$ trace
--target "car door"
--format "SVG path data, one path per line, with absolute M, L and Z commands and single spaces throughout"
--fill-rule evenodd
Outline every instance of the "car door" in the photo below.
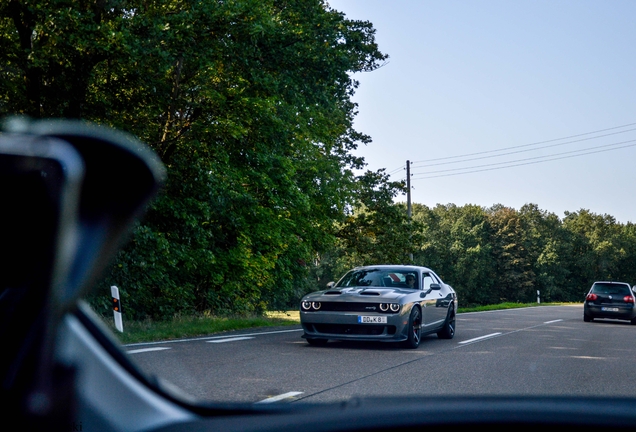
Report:
M 422 289 L 424 296 L 422 303 L 423 321 L 424 331 L 429 331 L 434 328 L 438 327 L 445 318 L 446 309 L 438 306 L 443 295 L 440 289 L 431 289 L 431 284 L 438 284 L 442 286 L 441 281 L 432 274 L 430 273 L 422 273 Z
M 441 286 L 439 293 L 437 304 L 437 308 L 442 308 L 444 311 L 444 317 L 446 317 L 448 313 L 448 309 L 451 307 L 454 307 L 453 302 L 455 301 L 456 297 L 454 290 L 447 284 L 443 282 L 439 276 L 435 273 L 431 271 L 432 276 L 438 280 Z

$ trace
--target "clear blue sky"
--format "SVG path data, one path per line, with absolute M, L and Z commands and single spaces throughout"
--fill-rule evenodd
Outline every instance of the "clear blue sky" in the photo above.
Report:
M 563 218 L 565 212 L 584 208 L 599 214 L 610 214 L 621 222 L 636 221 L 636 129 L 636 124 L 567 140 L 551 141 L 561 138 L 636 123 L 636 1 L 518 1 L 484 1 L 328 0 L 329 4 L 352 19 L 372 21 L 380 50 L 390 56 L 387 64 L 374 72 L 354 75 L 361 85 L 354 99 L 360 106 L 355 128 L 371 136 L 374 142 L 359 149 L 371 169 L 386 168 L 388 172 L 397 171 L 393 179 L 405 178 L 405 160 L 422 161 L 413 165 L 413 201 L 430 206 L 440 203 L 473 204 L 488 207 L 498 203 L 516 208 L 530 202 Z M 633 147 L 528 165 L 446 177 L 426 178 L 424 172 L 499 163 L 589 149 L 594 152 L 621 142 Z M 507 151 L 531 151 L 452 164 L 439 165 L 453 160 L 430 160 L 543 142 L 552 141 L 541 145 L 522 147 Z M 492 156 L 499 153 L 487 153 L 479 156 Z M 552 157 L 571 156 L 575 152 Z

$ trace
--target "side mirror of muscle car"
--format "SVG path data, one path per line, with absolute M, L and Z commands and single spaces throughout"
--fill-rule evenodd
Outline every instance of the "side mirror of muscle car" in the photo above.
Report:
M 422 298 L 429 294 L 431 291 L 435 290 L 439 290 L 441 289 L 441 285 L 436 283 L 432 283 L 431 285 L 430 283 L 428 290 L 424 291 L 426 292 L 421 293 L 420 297 L 422 297 Z

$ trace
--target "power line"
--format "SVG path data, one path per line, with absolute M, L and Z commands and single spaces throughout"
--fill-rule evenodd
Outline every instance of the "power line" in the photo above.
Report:
M 519 166 L 536 164 L 556 160 L 571 158 L 591 154 L 606 152 L 636 146 L 636 143 L 633 144 L 625 145 L 624 146 L 607 149 L 591 151 L 574 155 L 563 156 L 537 161 L 527 162 L 497 167 L 480 169 L 469 171 L 454 173 L 429 176 L 425 174 L 430 174 L 434 172 L 422 173 L 423 177 L 413 177 L 413 179 L 427 179 L 460 175 L 465 174 L 497 170 Z M 538 158 L 529 158 L 527 159 L 523 159 L 516 161 L 510 161 L 507 163 L 511 163 Z M 473 167 L 467 167 L 463 169 L 477 168 L 478 166 Z M 550 155 L 548 156 L 543 156 L 542 158 L 553 156 L 556 155 Z M 450 170 L 443 170 L 446 171 L 453 171 L 457 169 L 452 169 Z M 616 143 L 612 145 L 617 145 L 622 143 Z M 500 165 L 501 164 L 489 164 L 491 165 Z M 632 142 L 636 140 L 632 140 L 627 142 Z M 598 148 L 597 146 L 592 148 Z M 578 151 L 584 151 L 583 149 Z M 482 165 L 485 166 L 490 166 L 488 165 Z
M 459 171 L 476 168 L 488 167 L 492 166 L 505 165 L 513 163 L 540 159 L 549 158 L 553 156 L 558 156 L 575 153 L 584 152 L 591 150 L 616 146 L 636 141 L 636 139 L 626 141 L 598 146 L 591 147 L 584 149 L 575 150 L 547 155 L 533 157 L 507 161 L 503 162 L 472 166 L 448 169 L 432 171 L 428 171 L 420 174 L 427 174 L 456 171 Z
M 582 136 L 594 134 L 636 125 L 636 123 L 625 124 L 625 125 L 608 128 L 584 133 L 559 138 L 522 145 L 507 147 L 499 149 L 486 151 L 477 152 L 460 155 L 424 160 L 413 161 L 413 163 L 429 162 L 452 159 L 457 159 L 472 156 L 494 153 L 513 149 L 522 148 L 559 141 L 572 138 L 577 138 Z
M 404 170 L 405 169 L 404 166 L 399 166 L 399 167 L 389 172 L 386 173 L 390 176 L 391 176 L 398 173 L 399 172 Z
M 470 161 L 487 159 L 491 158 L 495 158 L 508 155 L 529 152 L 542 149 L 556 147 L 574 143 L 579 142 L 587 141 L 609 136 L 620 134 L 636 130 L 636 128 L 633 128 L 622 131 L 597 136 L 593 137 L 584 138 L 577 140 L 569 141 L 535 148 L 531 149 L 520 150 L 494 155 L 484 156 L 473 158 L 447 162 L 438 163 L 434 164 L 437 166 L 444 165 L 461 163 Z M 423 161 L 420 161 L 416 166 L 425 166 Z M 446 158 L 441 158 L 437 160 L 448 159 Z

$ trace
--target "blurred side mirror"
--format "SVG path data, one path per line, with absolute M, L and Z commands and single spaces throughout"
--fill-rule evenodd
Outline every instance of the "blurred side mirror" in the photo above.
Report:
M 165 169 L 158 156 L 137 139 L 120 131 L 76 121 L 62 120 L 50 120 L 30 121 L 22 119 L 11 119 L 5 122 L 5 129 L 15 136 L 21 136 L 23 140 L 55 140 L 63 142 L 73 150 L 83 167 L 83 174 L 78 194 L 74 199 L 73 217 L 77 219 L 77 228 L 73 234 L 73 245 L 68 244 L 69 236 L 61 237 L 75 256 L 72 262 L 66 262 L 64 282 L 57 285 L 56 298 L 64 308 L 71 308 L 77 299 L 89 288 L 109 262 L 147 203 L 156 193 L 166 174 Z
M 63 430 L 67 428 L 73 415 L 75 379 L 75 368 L 58 361 L 55 351 L 58 330 L 65 313 L 75 307 L 78 299 L 91 285 L 113 256 L 117 248 L 165 177 L 165 170 L 158 157 L 136 139 L 124 133 L 79 122 L 42 120 L 33 122 L 19 117 L 4 122 L 4 130 L 0 135 L 0 338 L 3 342 L 3 350 L 0 356 L 0 398 L 6 411 L 26 430 Z
M 330 289 L 334 287 L 335 283 L 336 282 L 330 281 L 332 282 L 327 283 L 327 285 L 326 285 L 328 289 Z

